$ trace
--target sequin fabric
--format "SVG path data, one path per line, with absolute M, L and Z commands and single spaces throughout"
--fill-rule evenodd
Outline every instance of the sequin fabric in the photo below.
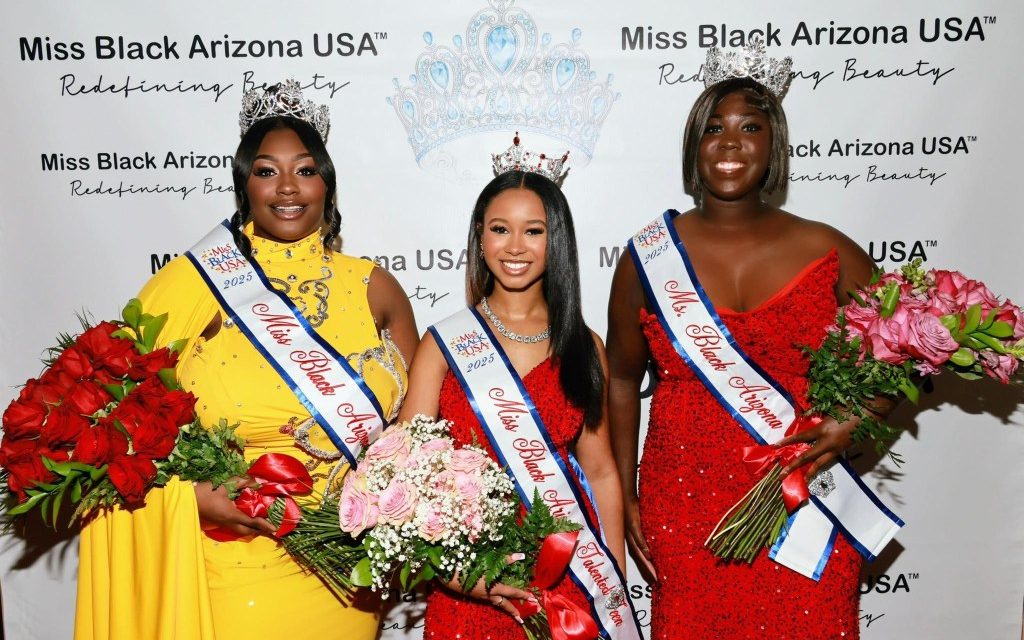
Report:
M 480 600 L 461 596 L 439 586 L 428 597 L 425 618 L 424 639 L 509 640 L 526 639 L 525 634 L 517 622 L 501 610 Z M 523 382 L 550 434 L 552 440 L 563 459 L 582 428 L 582 412 L 567 402 L 561 389 L 558 367 L 548 358 L 523 377 Z M 461 387 L 450 370 L 443 381 L 439 399 L 439 410 L 441 417 L 452 422 L 452 434 L 458 444 L 472 444 L 475 440 L 495 459 L 495 455 Z M 590 605 L 577 586 L 566 576 L 552 590 L 568 598 L 586 610 L 590 610 Z M 587 508 L 595 522 L 594 510 L 588 501 Z
M 741 449 L 754 440 L 732 419 L 679 358 L 655 316 L 641 310 L 641 321 L 660 379 L 652 400 L 650 420 L 639 472 L 641 522 L 661 583 L 653 590 L 651 638 L 679 640 L 742 639 L 846 640 L 858 638 L 858 586 L 861 557 L 840 535 L 821 581 L 817 583 L 768 559 L 766 550 L 750 565 L 717 561 L 702 545 L 719 519 L 757 480 L 741 463 Z M 755 309 L 741 313 L 719 308 L 720 316 L 741 347 L 801 402 L 806 398 L 808 365 L 799 345 L 819 345 L 836 312 L 834 289 L 838 276 L 838 257 L 835 251 L 809 265 L 783 289 Z

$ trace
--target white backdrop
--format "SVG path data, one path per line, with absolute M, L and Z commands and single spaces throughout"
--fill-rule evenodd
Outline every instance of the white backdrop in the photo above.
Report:
M 26 378 L 39 374 L 41 350 L 60 332 L 76 328 L 75 312 L 86 308 L 98 318 L 113 317 L 157 267 L 232 212 L 231 178 L 222 158 L 233 153 L 238 139 L 236 119 L 242 89 L 292 76 L 333 111 L 330 151 L 337 165 L 345 251 L 380 259 L 411 294 L 421 330 L 462 305 L 462 251 L 469 212 L 489 173 L 489 152 L 505 149 L 515 129 L 524 129 L 529 146 L 572 151 L 573 169 L 564 187 L 577 218 L 587 319 L 598 332 L 604 332 L 606 300 L 616 250 L 637 227 L 668 207 L 691 207 L 681 188 L 679 143 L 683 120 L 702 85 L 694 81 L 709 45 L 757 30 L 768 33 L 772 55 L 793 55 L 796 77 L 785 101 L 795 153 L 786 209 L 839 227 L 887 265 L 915 256 L 933 266 L 958 267 L 1021 303 L 1024 299 L 1018 255 L 1023 228 L 1018 204 L 1021 88 L 1017 81 L 1024 14 L 1017 0 L 882 2 L 693 3 L 517 0 L 512 9 L 524 12 L 514 41 L 486 40 L 490 27 L 476 19 L 488 0 L 444 4 L 390 0 L 355 3 L 219 3 L 184 0 L 162 6 L 40 1 L 7 6 L 0 30 L 0 59 L 7 89 L 0 168 L 0 301 L 0 403 L 6 404 Z M 896 448 L 908 461 L 901 469 L 863 456 L 870 483 L 908 523 L 884 556 L 864 570 L 862 626 L 864 638 L 1020 638 L 1024 569 L 1024 507 L 1017 493 L 1024 479 L 1021 392 L 985 382 L 969 385 L 942 376 L 918 408 L 905 408 L 894 418 L 910 429 Z M 77 556 L 74 539 L 35 532 L 26 539 L 6 537 L 0 546 L 5 628 L 10 639 L 70 638 Z M 478 105 L 460 94 L 475 78 L 489 84 L 505 68 L 505 80 L 526 87 L 534 105 L 528 113 L 511 96 Z M 419 638 L 415 608 L 404 605 L 386 620 L 384 639 Z M 646 625 L 648 602 L 639 583 L 632 591 Z M 427 58 L 445 48 L 452 53 L 443 69 Z M 484 40 L 475 57 L 469 51 L 476 31 Z M 112 153 L 128 165 L 105 166 Z

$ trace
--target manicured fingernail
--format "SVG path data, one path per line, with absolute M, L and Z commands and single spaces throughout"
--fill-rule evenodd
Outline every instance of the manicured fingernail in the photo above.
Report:
M 520 561 L 525 559 L 525 554 L 523 553 L 515 553 L 510 555 L 510 557 L 513 562 Z
M 525 624 L 524 623 L 523 619 L 517 615 L 518 616 L 514 616 L 514 619 L 521 625 Z

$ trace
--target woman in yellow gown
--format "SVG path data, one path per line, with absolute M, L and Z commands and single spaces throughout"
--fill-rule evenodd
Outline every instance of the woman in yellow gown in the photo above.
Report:
M 274 527 L 235 510 L 224 491 L 174 480 L 163 488 L 150 491 L 143 507 L 132 511 L 114 508 L 85 525 L 81 536 L 79 580 L 75 633 L 77 639 L 145 640 L 154 639 L 197 640 L 330 638 L 369 639 L 377 636 L 380 605 L 367 592 L 349 601 L 338 600 L 316 577 L 303 573 L 270 534 Z M 288 296 L 318 334 L 344 356 L 372 390 L 388 420 L 396 415 L 406 388 L 406 359 L 415 349 L 418 336 L 408 299 L 394 278 L 368 261 L 346 256 L 332 249 L 340 218 L 334 205 L 335 172 L 319 132 L 300 117 L 272 117 L 249 125 L 237 152 L 234 170 L 240 210 L 232 220 L 237 244 L 261 266 L 274 288 Z M 177 367 L 180 384 L 198 398 L 196 410 L 204 425 L 227 419 L 246 440 L 245 457 L 251 461 L 265 453 L 286 453 L 305 463 L 321 492 L 348 470 L 342 457 L 284 381 L 232 321 L 188 259 L 183 256 L 170 262 L 146 284 L 139 296 L 147 313 L 169 315 L 162 338 L 188 340 Z M 202 534 L 203 527 L 224 526 L 244 536 L 235 542 L 216 542 Z

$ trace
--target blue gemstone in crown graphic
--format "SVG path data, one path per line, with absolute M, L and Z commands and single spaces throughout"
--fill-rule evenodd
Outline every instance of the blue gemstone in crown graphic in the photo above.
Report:
M 473 330 L 464 334 L 457 336 L 448 342 L 449 346 L 460 358 L 472 358 L 488 351 L 492 348 L 488 338 L 481 332 L 477 330 Z
M 423 34 L 426 47 L 420 54 L 406 85 L 394 78 L 394 94 L 387 99 L 406 129 L 417 164 L 430 152 L 466 135 L 488 132 L 519 132 L 539 134 L 568 146 L 579 164 L 586 164 L 592 159 L 600 130 L 619 94 L 611 89 L 612 73 L 602 82 L 591 68 L 589 55 L 578 45 L 583 31 L 574 27 L 567 42 L 555 42 L 550 33 L 541 33 L 529 12 L 513 6 L 515 0 L 488 0 L 488 6 L 472 16 L 464 33 L 452 36 L 450 44 L 438 42 L 430 31 Z
M 247 263 L 244 257 L 234 245 L 228 244 L 224 244 L 207 249 L 202 251 L 199 257 L 201 261 L 214 271 L 224 274 L 230 273 L 246 267 Z

